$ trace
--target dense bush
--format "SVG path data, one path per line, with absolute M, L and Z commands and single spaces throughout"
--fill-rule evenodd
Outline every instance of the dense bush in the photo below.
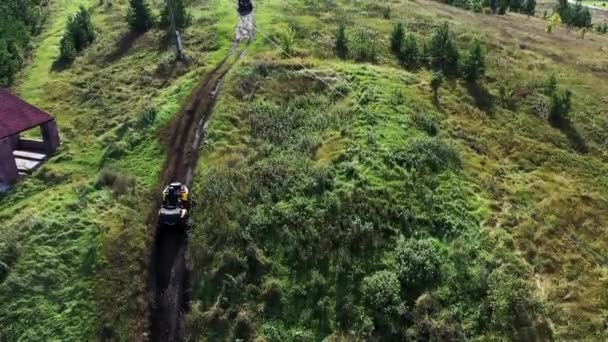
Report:
M 456 74 L 458 70 L 458 66 L 459 54 L 456 46 L 453 41 L 448 22 L 445 22 L 435 29 L 427 46 L 426 51 L 427 57 L 431 66 L 447 74 Z
M 377 42 L 377 36 L 376 32 L 371 29 L 365 28 L 358 28 L 353 38 L 352 45 L 352 54 L 356 61 L 367 62 L 375 62 L 377 58 L 378 51 Z
M 488 277 L 488 294 L 493 323 L 497 327 L 504 330 L 509 330 L 510 327 L 521 325 L 530 325 L 529 318 L 530 313 L 534 310 L 531 298 L 531 288 L 522 275 L 521 270 L 517 269 L 514 265 L 506 264 L 494 270 Z
M 431 288 L 435 285 L 441 276 L 440 271 L 442 263 L 441 253 L 436 241 L 432 239 L 421 239 L 412 238 L 408 239 L 401 239 L 398 243 L 396 250 L 396 255 L 398 267 L 398 273 L 399 279 L 404 288 L 417 292 L 427 288 Z M 406 294 L 411 295 L 412 293 L 406 291 Z
M 92 24 L 89 11 L 85 7 L 81 5 L 78 12 L 69 18 L 62 38 L 60 42 L 60 58 L 66 61 L 72 61 L 76 56 L 77 52 L 86 48 L 95 38 L 94 28 Z
M 144 32 L 151 28 L 153 24 L 153 18 L 148 3 L 144 0 L 130 0 L 129 3 L 130 5 L 127 17 L 129 25 L 132 31 L 139 32 Z
M 379 271 L 370 276 L 364 278 L 362 284 L 362 293 L 363 299 L 368 307 L 374 311 L 374 313 L 379 313 L 385 315 L 389 315 L 395 312 L 400 301 L 400 288 L 399 281 L 396 275 L 389 271 Z
M 43 23 L 46 17 L 46 10 L 44 6 L 45 2 L 41 0 L 31 0 L 27 1 L 15 0 L 2 0 L 0 3 L 0 87 L 6 87 L 11 85 L 14 80 L 14 76 L 17 71 L 22 68 L 30 52 L 30 37 L 39 34 Z
M 400 49 L 399 56 L 401 63 L 402 63 L 408 66 L 414 66 L 419 62 L 420 53 L 416 37 L 414 34 L 411 33 L 406 36 Z

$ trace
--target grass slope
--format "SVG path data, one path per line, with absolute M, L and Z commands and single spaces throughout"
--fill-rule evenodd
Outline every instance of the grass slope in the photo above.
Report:
M 67 2 L 51 2 L 50 23 L 36 43 L 36 53 L 15 89 L 24 99 L 53 114 L 57 119 L 62 140 L 62 148 L 46 165 L 0 198 L 0 260 L 3 266 L 0 275 L 0 340 L 88 340 L 101 339 L 138 340 L 144 330 L 145 288 L 148 251 L 151 233 L 146 225 L 152 196 L 157 196 L 157 182 L 163 163 L 162 128 L 201 77 L 226 55 L 232 35 L 230 25 L 236 21 L 229 1 L 213 1 L 196 4 L 192 9 L 193 25 L 184 32 L 184 41 L 191 62 L 188 66 L 172 63 L 172 51 L 163 31 L 157 29 L 140 36 L 129 34 L 125 19 L 128 1 L 118 0 L 110 8 L 95 1 Z M 92 19 L 97 31 L 97 40 L 69 66 L 57 65 L 58 45 L 66 19 L 81 3 L 92 7 Z
M 256 22 L 264 34 L 278 41 L 286 25 L 295 31 L 296 58 L 287 58 L 259 34 L 243 65 L 229 76 L 209 128 L 209 136 L 195 191 L 199 199 L 188 255 L 193 271 L 193 303 L 187 326 L 193 340 L 258 339 L 270 341 L 340 339 L 436 339 L 605 340 L 608 238 L 603 226 L 608 218 L 606 146 L 607 113 L 605 52 L 608 47 L 608 38 L 591 34 L 584 41 L 565 29 L 546 34 L 544 21 L 515 14 L 503 16 L 481 15 L 430 1 L 378 3 L 370 1 L 313 1 L 291 2 L 269 0 L 257 2 Z M 471 87 L 459 80 L 448 80 L 435 104 L 429 86 L 431 75 L 424 69 L 404 70 L 388 52 L 388 38 L 395 20 L 403 19 L 408 30 L 424 41 L 443 20 L 451 24 L 458 46 L 465 49 L 474 38 L 480 39 L 488 51 L 488 75 L 482 87 Z M 572 128 L 560 131 L 534 115 L 533 106 L 549 75 L 557 74 L 560 86 L 574 92 Z M 337 20 L 346 20 L 350 39 L 362 26 L 375 32 L 380 42 L 378 62 L 374 65 L 335 60 L 332 50 Z M 346 97 L 311 77 L 299 63 L 313 70 Z M 390 6 L 392 19 L 385 19 L 385 6 Z M 426 256 L 418 261 L 412 249 Z M 407 273 L 412 267 L 425 271 Z M 418 279 L 434 273 L 437 278 Z

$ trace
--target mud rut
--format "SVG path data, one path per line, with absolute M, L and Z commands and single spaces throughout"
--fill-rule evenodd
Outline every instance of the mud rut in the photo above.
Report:
M 158 197 L 154 204 L 153 216 L 149 223 L 155 234 L 151 254 L 148 281 L 148 323 L 144 340 L 149 341 L 180 341 L 184 339 L 181 323 L 184 314 L 188 309 L 190 289 L 189 271 L 186 264 L 187 233 L 185 229 L 161 227 L 156 216 L 156 212 L 162 201 Z M 251 41 L 254 34 L 254 24 L 253 13 L 240 17 L 235 31 L 235 40 L 229 55 L 220 62 L 201 82 L 193 91 L 179 112 L 162 134 L 171 138 L 166 142 L 167 150 L 167 157 L 162 178 L 162 186 L 174 181 L 179 181 L 191 188 L 193 177 L 199 157 L 200 146 L 204 138 L 207 122 L 212 112 L 225 76 L 231 68 L 243 55 L 247 45 L 239 50 L 239 43 L 244 40 Z

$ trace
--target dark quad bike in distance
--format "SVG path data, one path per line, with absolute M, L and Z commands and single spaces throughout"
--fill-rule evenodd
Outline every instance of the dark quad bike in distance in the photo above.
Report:
M 238 0 L 238 12 L 242 15 L 246 15 L 250 14 L 253 10 L 253 5 L 251 1 L 249 0 Z
M 163 199 L 161 207 L 159 211 L 159 222 L 164 227 L 185 227 L 187 226 L 190 213 L 191 202 L 189 190 L 186 186 L 178 182 L 173 182 L 166 187 L 163 191 Z

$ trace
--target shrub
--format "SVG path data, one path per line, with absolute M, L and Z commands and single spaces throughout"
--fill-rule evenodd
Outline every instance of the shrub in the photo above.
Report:
M 62 39 L 60 43 L 60 55 L 63 60 L 67 61 L 71 61 L 75 59 L 77 52 L 74 43 L 71 39 Z
M 128 12 L 127 19 L 130 27 L 132 31 L 139 32 L 144 32 L 151 28 L 153 24 L 153 20 L 151 12 L 149 6 L 145 0 L 130 0 L 130 6 Z
M 295 51 L 295 34 L 293 30 L 290 26 L 285 26 L 287 27 L 283 27 L 279 34 L 279 39 L 284 53 L 290 56 L 291 54 L 292 56 Z
M 362 284 L 362 296 L 367 306 L 376 313 L 388 315 L 394 312 L 400 301 L 400 288 L 399 281 L 396 275 L 389 271 L 379 271 L 370 276 L 364 278 Z
M 476 40 L 471 46 L 468 53 L 464 59 L 462 69 L 463 75 L 466 80 L 470 82 L 475 82 L 481 77 L 485 75 L 485 53 L 482 48 L 480 43 Z
M 237 316 L 234 326 L 233 337 L 235 341 L 252 341 L 254 334 L 254 329 L 251 321 L 248 314 L 244 311 L 240 311 Z
M 390 19 L 391 17 L 391 9 L 390 5 L 388 5 L 383 8 L 383 15 L 384 19 Z
M 391 36 L 391 50 L 394 54 L 398 56 L 400 54 L 403 41 L 405 33 L 404 26 L 402 21 L 399 21 L 394 25 L 393 30 Z
M 448 23 L 445 22 L 435 30 L 427 47 L 427 53 L 431 66 L 442 71 L 446 74 L 457 74 L 459 54 L 457 49 L 452 39 Z
M 375 31 L 365 28 L 359 28 L 355 34 L 354 39 L 352 45 L 352 50 L 354 57 L 356 61 L 360 61 L 375 62 L 377 58 L 377 40 Z
M 399 58 L 400 56 L 400 61 L 404 64 L 409 66 L 413 66 L 417 64 L 419 57 L 419 51 L 416 36 L 410 33 L 405 39 L 401 48 Z
M 440 251 L 434 239 L 419 239 L 412 238 L 408 239 L 401 239 L 398 243 L 396 250 L 396 254 L 399 280 L 405 288 L 417 291 L 434 286 L 440 277 L 441 260 Z
M 95 38 L 94 28 L 91 21 L 89 11 L 82 5 L 81 5 L 78 12 L 73 16 L 69 18 L 62 38 L 60 42 L 60 47 L 61 59 L 68 61 L 72 61 L 75 57 L 77 52 L 82 50 L 92 43 Z
M 549 33 L 553 33 L 551 32 L 555 29 L 554 28 L 558 27 L 562 24 L 562 20 L 561 16 L 557 13 L 553 13 L 553 14 L 549 19 L 546 27 L 546 31 Z
M 553 94 L 557 91 L 558 87 L 558 81 L 556 75 L 552 73 L 546 79 L 544 83 L 544 94 L 549 96 Z
M 133 191 L 136 183 L 135 179 L 133 177 L 127 176 L 113 170 L 107 169 L 103 169 L 98 176 L 95 186 L 98 188 L 104 187 L 108 187 L 112 189 L 115 195 L 123 195 Z
M 348 56 L 348 43 L 345 30 L 345 25 L 342 21 L 338 27 L 337 34 L 336 32 L 336 37 L 335 48 L 336 54 L 339 58 L 344 59 Z
M 500 327 L 508 327 L 521 322 L 521 318 L 527 316 L 527 313 L 531 311 L 531 304 L 529 300 L 531 293 L 530 287 L 522 277 L 521 272 L 514 265 L 507 264 L 496 269 L 488 276 L 488 298 L 494 324 Z
M 571 109 L 571 101 L 572 93 L 569 89 L 560 94 L 556 90 L 550 97 L 550 104 L 549 119 L 552 124 L 557 127 L 562 128 L 569 123 L 569 113 Z
M 416 127 L 434 137 L 439 131 L 439 124 L 436 117 L 430 113 L 424 112 L 415 112 L 412 117 L 412 119 Z

